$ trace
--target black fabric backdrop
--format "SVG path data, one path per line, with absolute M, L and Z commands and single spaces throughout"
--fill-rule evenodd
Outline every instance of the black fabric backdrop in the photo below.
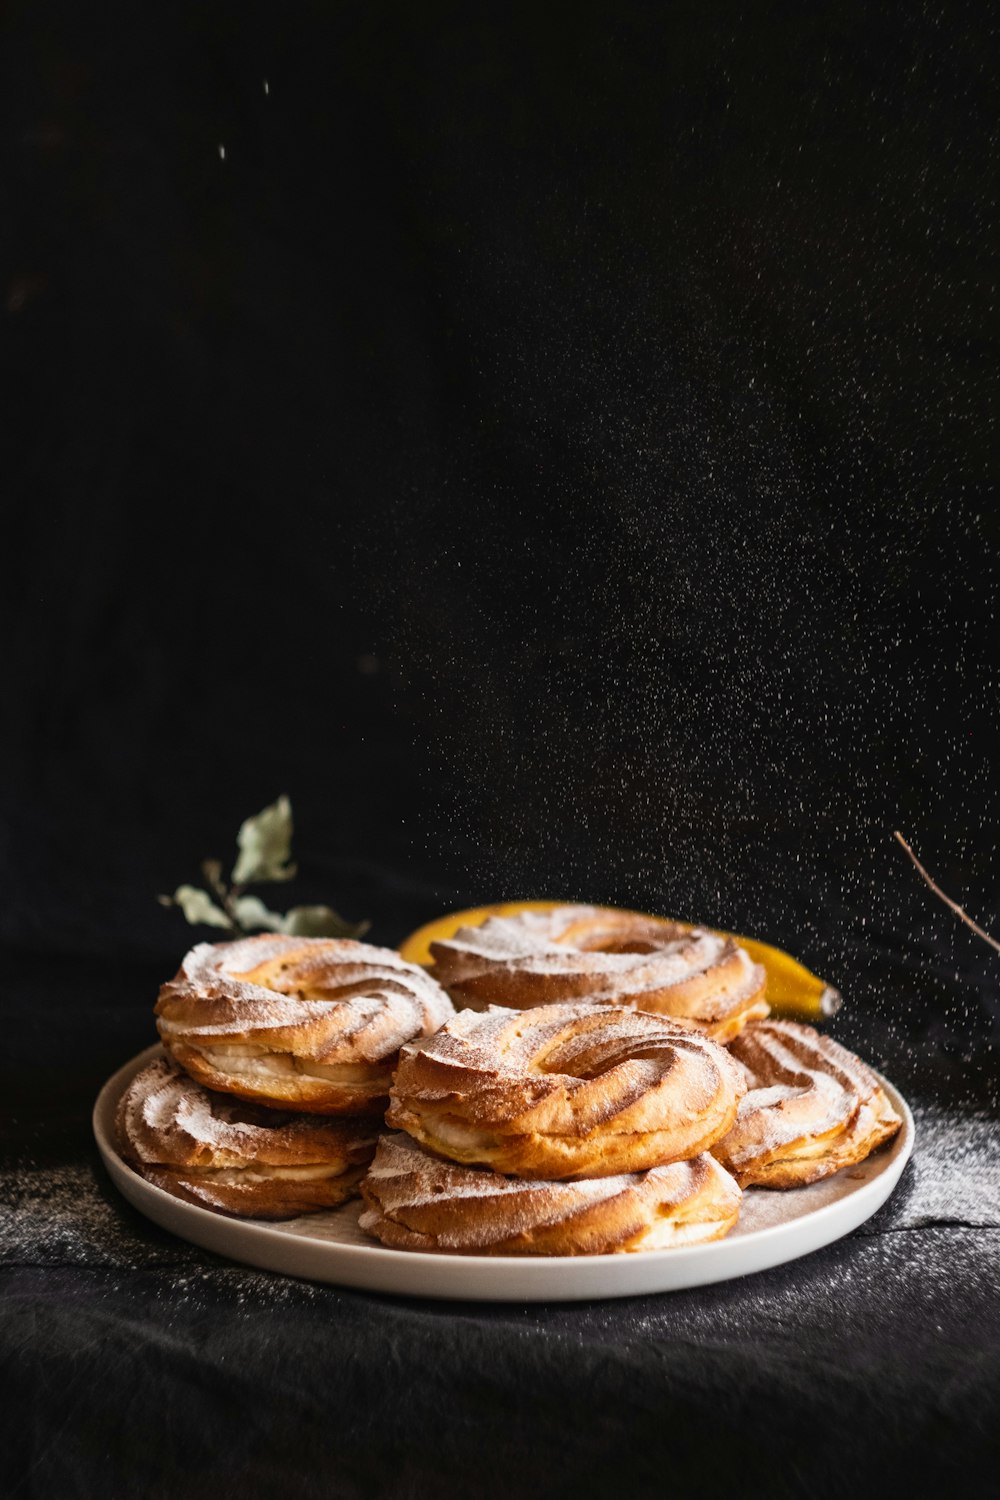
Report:
M 639 906 L 755 934 L 791 949 L 846 992 L 836 1032 L 931 1104 L 996 1118 L 996 959 L 922 888 L 890 834 L 901 826 L 950 892 L 998 929 L 995 629 L 997 520 L 989 443 L 996 364 L 992 69 L 981 7 L 955 4 L 904 15 L 878 6 L 337 4 L 69 5 L 51 1 L 5 11 L 3 495 L 7 551 L 0 931 L 5 957 L 5 1159 L 50 1173 L 87 1158 L 87 1105 L 104 1075 L 150 1038 L 150 1001 L 194 934 L 153 899 L 229 852 L 239 820 L 285 791 L 296 808 L 297 900 L 327 900 L 389 942 L 442 909 L 484 900 L 548 894 Z M 238 1292 L 213 1261 L 210 1302 L 188 1313 L 249 1382 L 205 1427 L 196 1412 L 214 1360 L 185 1341 L 156 1236 L 107 1195 L 106 1211 L 152 1258 L 104 1268 L 98 1291 L 72 1261 L 11 1258 L 13 1349 L 37 1348 L 31 1381 L 12 1374 L 18 1493 L 201 1494 L 150 1438 L 105 1433 L 138 1346 L 179 1426 L 229 1455 L 213 1493 L 434 1493 L 432 1457 L 389 1462 L 417 1415 L 433 1451 L 432 1411 L 455 1422 L 437 1483 L 596 1493 L 630 1471 L 639 1494 L 673 1472 L 679 1493 L 722 1494 L 742 1471 L 761 1493 L 807 1493 L 850 1440 L 867 1471 L 929 1486 L 987 1453 L 997 1401 L 997 1314 L 967 1315 L 995 1258 L 1000 1191 L 990 1200 L 941 1345 L 928 1354 L 903 1292 L 812 1318 L 816 1286 L 795 1282 L 798 1337 L 781 1349 L 743 1333 L 734 1288 L 631 1311 L 458 1313 L 324 1291 L 359 1389 L 346 1395 L 336 1463 L 321 1434 L 296 1448 L 300 1406 L 238 1466 L 240 1412 L 261 1416 L 274 1339 L 285 1369 L 322 1364 L 316 1300 L 275 1302 L 254 1337 L 231 1321 Z M 57 1388 L 95 1338 L 112 1340 L 114 1377 L 89 1392 L 57 1443 Z M 510 1450 L 487 1481 L 468 1478 L 476 1425 Z M 682 1455 L 661 1441 L 658 1398 L 691 1429 Z M 734 1436 L 696 1476 L 719 1400 Z M 833 1362 L 842 1378 L 827 1439 L 813 1433 Z M 377 1413 L 394 1404 L 396 1424 L 376 1464 Z M 493 1362 L 488 1398 L 468 1383 L 478 1360 Z M 923 1436 L 908 1451 L 897 1435 L 909 1407 Z M 382 1367 L 392 1396 L 374 1407 L 366 1383 Z M 716 1305 L 695 1340 L 684 1343 L 685 1320 Z M 934 1406 L 953 1376 L 970 1400 Z M 766 1481 L 774 1452 L 790 1454 L 780 1484 Z M 402 1395 L 423 1378 L 434 1395 L 410 1407 Z M 568 1469 L 561 1432 L 582 1443 Z M 644 1316 L 661 1342 L 636 1343 Z

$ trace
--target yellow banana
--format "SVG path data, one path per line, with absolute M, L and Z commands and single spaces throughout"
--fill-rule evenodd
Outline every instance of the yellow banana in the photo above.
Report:
M 840 993 L 784 951 L 759 941 L 734 934 L 725 934 L 735 937 L 755 961 L 763 966 L 767 975 L 766 997 L 775 1015 L 816 1023 L 825 1020 L 839 1009 L 841 1001 Z M 427 965 L 431 962 L 430 943 L 449 939 L 462 926 L 479 926 L 491 915 L 514 915 L 528 910 L 543 911 L 553 909 L 566 903 L 551 901 L 522 901 L 486 905 L 444 915 L 412 932 L 399 947 L 400 954 L 410 962 Z

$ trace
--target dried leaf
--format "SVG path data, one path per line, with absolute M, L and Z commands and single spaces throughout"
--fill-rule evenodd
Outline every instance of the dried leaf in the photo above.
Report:
M 234 926 L 225 911 L 215 904 L 204 890 L 188 885 L 182 885 L 176 889 L 172 897 L 160 897 L 161 903 L 179 906 L 187 921 L 193 925 L 201 924 L 232 931 Z
M 237 839 L 239 853 L 228 888 L 223 878 L 220 860 L 203 859 L 201 868 L 208 885 L 220 904 L 206 891 L 189 885 L 178 887 L 173 896 L 159 896 L 160 904 L 180 906 L 189 923 L 211 925 L 236 935 L 261 930 L 305 937 L 318 936 L 359 938 L 368 930 L 369 922 L 349 923 L 328 906 L 297 906 L 284 915 L 269 909 L 258 896 L 239 893 L 248 883 L 290 881 L 297 871 L 290 858 L 293 827 L 291 803 L 284 794 L 273 804 L 242 823 Z
M 294 877 L 297 868 L 290 861 L 291 842 L 293 830 L 292 811 L 288 797 L 283 795 L 276 802 L 243 822 L 237 837 L 239 855 L 232 873 L 232 882 L 238 886 L 261 882 L 287 881 Z
M 276 932 L 284 932 L 284 918 L 281 914 L 269 910 L 257 896 L 245 895 L 235 899 L 231 904 L 241 927 L 248 932 L 261 929 Z
M 294 936 L 319 936 L 357 938 L 369 929 L 369 922 L 349 923 L 329 907 L 319 905 L 295 907 L 289 910 L 284 919 L 283 931 Z

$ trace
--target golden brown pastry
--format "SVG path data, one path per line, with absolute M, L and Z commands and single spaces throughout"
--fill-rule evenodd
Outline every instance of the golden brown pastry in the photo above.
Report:
M 613 1004 L 692 1021 L 717 1040 L 726 1042 L 751 1019 L 769 1014 L 764 995 L 766 974 L 733 939 L 715 933 L 615 909 L 568 904 L 548 912 L 531 911 L 489 918 L 480 926 L 461 928 L 452 938 L 432 943 L 433 973 L 458 1007 L 480 1008 L 492 1004 L 524 1009 L 539 1005 L 574 1001 Z
M 729 1047 L 746 1072 L 748 1091 L 741 1102 L 733 1129 L 712 1147 L 713 1154 L 732 1172 L 741 1186 L 794 1187 L 814 1182 L 863 1159 L 897 1133 L 903 1122 L 890 1103 L 877 1077 L 858 1057 L 833 1040 L 798 1022 L 768 1020 L 751 1024 Z
M 448 997 L 424 970 L 403 960 L 397 952 L 352 940 L 292 937 L 268 934 L 229 943 L 196 946 L 186 957 L 176 977 L 161 989 L 156 1008 L 158 1030 L 164 1047 L 189 1074 L 208 1087 L 279 1108 L 323 1114 L 382 1113 L 400 1045 L 440 1026 L 454 1011 Z
M 572 1182 L 528 1181 L 505 1177 L 489 1169 L 459 1166 L 435 1156 L 404 1134 L 383 1135 L 361 1189 L 367 1207 L 360 1220 L 361 1227 L 394 1248 L 482 1255 L 582 1255 L 670 1248 L 723 1238 L 738 1218 L 741 1194 L 734 1180 L 708 1155 L 639 1173 Z
M 153 1061 L 134 1078 L 119 1102 L 116 1123 L 122 1154 L 142 1177 L 185 1201 L 240 1216 L 279 1219 L 334 1207 L 357 1193 L 358 1184 L 374 1151 L 378 1124 L 370 1119 L 334 1120 L 264 1109 L 203 1088 L 166 1058 Z
M 723 1048 L 692 1027 L 659 1017 L 608 1006 L 581 1004 L 540 1007 L 520 1012 L 500 1007 L 459 1013 L 436 1034 L 403 1047 L 386 1120 L 453 1161 L 493 1166 L 497 1171 L 528 1178 L 561 1180 L 631 1173 L 698 1156 L 729 1130 L 745 1085 L 740 1068 Z

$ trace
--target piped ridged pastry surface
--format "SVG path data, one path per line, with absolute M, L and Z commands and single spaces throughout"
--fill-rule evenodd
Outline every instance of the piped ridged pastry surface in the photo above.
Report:
M 208 1087 L 279 1108 L 324 1114 L 382 1113 L 399 1047 L 409 1040 L 437 1029 L 454 1013 L 452 1003 L 431 976 L 393 951 L 352 940 L 264 935 L 230 943 L 199 945 L 186 956 L 177 975 L 161 989 L 156 1008 L 158 1030 L 164 1047 L 188 1073 Z
M 523 1009 L 546 1004 L 584 1001 L 621 1006 L 691 1021 L 717 1040 L 726 1042 L 750 1020 L 769 1013 L 764 996 L 766 972 L 730 937 L 609 908 L 570 904 L 547 911 L 524 911 L 514 915 L 491 917 L 480 925 L 461 928 L 448 940 L 432 942 L 433 973 L 459 1008 L 500 1005 Z
M 353 1195 L 376 1146 L 377 1123 L 369 1119 L 334 1120 L 272 1110 L 209 1091 L 182 1072 L 171 1060 L 163 1058 L 149 1064 L 131 1081 L 118 1106 L 116 1126 L 123 1155 L 145 1179 L 186 1201 L 241 1216 L 277 1219 L 334 1207 Z
M 702 1243 L 723 1237 L 737 1220 L 741 1196 L 735 1181 L 708 1155 L 643 1172 L 572 1182 L 522 1180 L 506 1177 L 488 1169 L 454 1165 L 429 1152 L 405 1134 L 383 1135 L 361 1189 L 366 1205 L 360 1226 L 393 1248 L 484 1255 L 578 1255 L 639 1251 Z
M 712 1149 L 714 1155 L 732 1172 L 741 1186 L 789 1188 L 814 1182 L 861 1161 L 896 1134 L 902 1123 L 875 1074 L 855 1054 L 813 1028 L 792 1022 L 767 1020 L 752 1023 L 729 1047 L 745 1071 L 747 1086 L 734 1126 Z
M 592 1004 L 542 1006 L 519 1012 L 502 1007 L 459 1013 L 437 1033 L 402 1048 L 386 1121 L 449 1159 L 528 1178 L 562 1180 L 636 1172 L 690 1158 L 706 1150 L 730 1129 L 746 1083 L 741 1069 L 723 1048 L 692 1026 L 648 1014 Z

